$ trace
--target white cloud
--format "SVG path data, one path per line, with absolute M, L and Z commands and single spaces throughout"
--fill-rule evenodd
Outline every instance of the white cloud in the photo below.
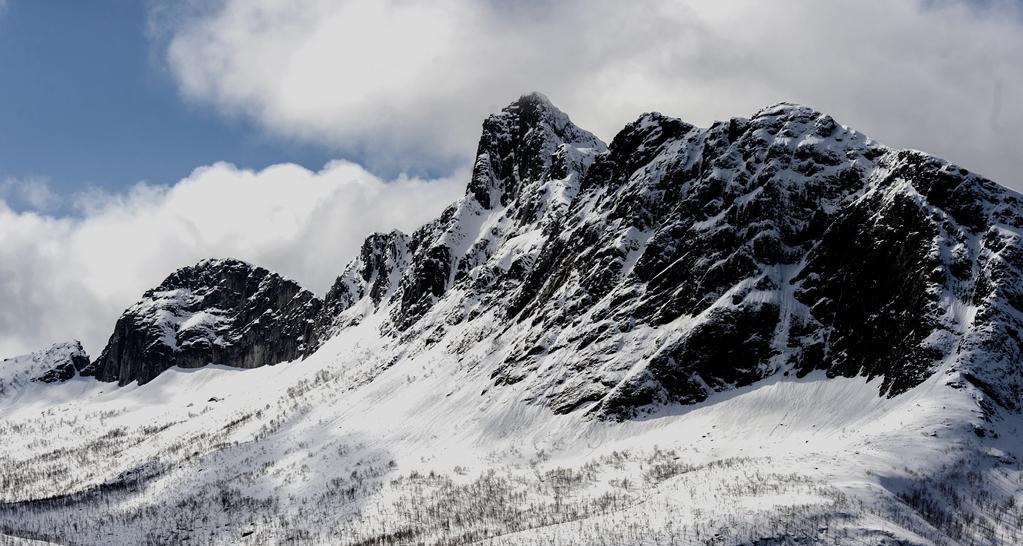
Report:
M 671 0 L 581 0 L 512 2 L 448 0 L 426 3 L 398 0 L 225 0 L 221 5 L 187 15 L 161 8 L 168 63 L 186 96 L 233 114 L 252 117 L 279 134 L 321 142 L 366 158 L 372 165 L 394 169 L 456 164 L 472 155 L 480 119 L 524 91 L 542 90 L 583 126 L 607 138 L 643 111 L 658 110 L 704 125 L 734 115 L 745 115 L 778 100 L 794 100 L 815 106 L 887 143 L 930 151 L 1019 188 L 1023 182 L 1015 172 L 1023 123 L 1023 103 L 1012 98 L 1023 95 L 1023 33 L 1018 2 L 989 2 L 846 0 L 825 3 L 812 0 L 712 2 Z
M 452 178 L 432 181 L 403 178 L 385 182 L 353 163 L 337 161 L 315 173 L 292 164 L 276 165 L 255 173 L 222 163 L 199 168 L 172 187 L 140 185 L 123 194 L 86 194 L 75 197 L 79 215 L 58 217 L 32 211 L 16 212 L 0 197 L 0 326 L 0 357 L 26 352 L 72 337 L 81 339 L 93 356 L 97 356 L 121 311 L 174 270 L 207 257 L 237 257 L 285 274 L 322 296 L 368 233 L 398 228 L 410 231 L 439 214 L 443 207 L 462 194 L 468 175 L 462 171 Z
M 48 212 L 52 211 L 60 207 L 62 200 L 59 195 L 50 188 L 48 178 L 35 176 L 20 178 L 8 177 L 0 180 L 0 199 L 15 207 Z

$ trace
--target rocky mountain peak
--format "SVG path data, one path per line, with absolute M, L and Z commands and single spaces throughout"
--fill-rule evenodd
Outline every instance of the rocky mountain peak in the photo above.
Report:
M 89 357 L 78 340 L 56 343 L 48 348 L 25 355 L 3 359 L 0 363 L 0 395 L 10 390 L 19 388 L 32 382 L 49 383 L 60 383 L 73 378 L 89 364 Z
M 34 360 L 44 363 L 49 369 L 33 381 L 38 381 L 46 383 L 55 383 L 69 380 L 79 373 L 89 365 L 89 357 L 79 340 L 73 340 L 69 342 L 56 343 L 39 355 L 33 355 Z
M 590 133 L 577 127 L 564 112 L 558 109 L 542 94 L 532 93 L 523 96 L 496 114 L 491 115 L 484 121 L 471 180 L 466 194 L 473 196 L 485 210 L 505 206 L 517 197 L 524 181 L 540 181 L 553 177 L 565 177 L 567 168 L 563 163 L 582 153 L 605 151 L 606 145 Z
M 158 286 L 145 292 L 142 299 L 123 313 L 116 323 L 114 332 L 99 358 L 83 371 L 83 375 L 94 375 L 102 381 L 116 381 L 122 385 L 135 381 L 146 383 L 170 367 L 199 367 L 216 362 L 246 368 L 272 364 L 301 357 L 313 344 L 313 325 L 321 307 L 320 301 L 293 281 L 242 261 L 233 259 L 209 259 L 173 272 Z
M 160 285 L 149 292 L 179 289 L 210 289 L 227 282 L 235 281 L 249 277 L 255 272 L 259 278 L 270 272 L 244 261 L 232 258 L 208 258 L 200 261 L 193 265 L 180 268 L 172 273 L 162 281 Z

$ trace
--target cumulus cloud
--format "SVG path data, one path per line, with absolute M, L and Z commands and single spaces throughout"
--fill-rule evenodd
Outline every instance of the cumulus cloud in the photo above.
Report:
M 30 210 L 16 211 L 0 196 L 0 324 L 0 358 L 33 350 L 57 341 L 78 337 L 97 356 L 121 311 L 174 270 L 207 257 L 237 257 L 282 273 L 322 296 L 369 232 L 396 229 L 410 230 L 433 218 L 449 203 L 462 194 L 468 174 L 462 171 L 447 179 L 427 180 L 402 177 L 386 182 L 351 162 L 335 161 L 316 173 L 292 164 L 276 165 L 257 172 L 222 163 L 196 169 L 190 176 L 171 186 L 138 185 L 123 194 L 89 192 L 73 197 L 76 215 L 56 216 Z
M 1020 188 L 1015 162 L 1023 124 L 1023 103 L 1011 99 L 1023 95 L 1023 36 L 1018 2 L 842 0 L 824 3 L 813 0 L 706 2 L 675 0 L 585 0 L 505 2 L 474 0 L 440 0 L 428 3 L 391 0 L 223 0 L 212 7 L 187 13 L 164 6 L 156 23 L 165 39 L 167 62 L 184 95 L 233 115 L 252 117 L 276 133 L 322 143 L 357 155 L 383 169 L 442 168 L 464 162 L 472 151 L 480 119 L 524 91 L 542 90 L 581 124 L 607 138 L 642 111 L 657 110 L 704 125 L 735 115 L 747 115 L 778 100 L 794 100 L 819 108 L 889 144 L 924 149 Z
M 10 206 L 15 208 L 49 212 L 58 209 L 62 204 L 62 198 L 51 189 L 47 178 L 38 176 L 31 176 L 22 178 L 8 177 L 0 180 L 0 200 L 4 200 Z

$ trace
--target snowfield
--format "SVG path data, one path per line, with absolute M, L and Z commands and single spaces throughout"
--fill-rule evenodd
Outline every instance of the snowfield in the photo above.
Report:
M 487 389 L 496 360 L 468 367 L 441 350 L 426 348 L 390 366 L 388 357 L 405 348 L 377 335 L 373 319 L 343 331 L 305 361 L 243 371 L 221 366 L 193 370 L 173 369 L 142 386 L 117 387 L 81 377 L 60 385 L 29 383 L 0 399 L 2 528 L 7 535 L 71 544 L 260 544 L 288 542 L 327 544 L 881 544 L 1018 544 L 1023 520 L 1017 420 L 983 424 L 970 390 L 949 387 L 951 377 L 940 373 L 903 396 L 883 399 L 864 378 L 777 377 L 715 396 L 697 405 L 669 407 L 641 419 L 617 423 L 557 414 L 522 399 L 518 388 Z

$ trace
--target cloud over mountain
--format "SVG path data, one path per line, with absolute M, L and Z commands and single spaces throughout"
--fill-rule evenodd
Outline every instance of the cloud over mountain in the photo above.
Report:
M 365 236 L 374 231 L 418 227 L 463 192 L 465 175 L 433 181 L 403 177 L 386 182 L 350 162 L 336 161 L 315 172 L 290 164 L 276 165 L 257 172 L 222 163 L 199 168 L 173 186 L 138 185 L 125 194 L 84 193 L 72 197 L 78 215 L 56 216 L 30 210 L 17 212 L 0 196 L 0 325 L 0 356 L 9 356 L 73 336 L 81 339 L 89 351 L 99 350 L 119 313 L 144 290 L 178 267 L 212 256 L 229 256 L 260 263 L 302 282 L 305 286 L 323 293 L 341 268 L 354 255 Z

